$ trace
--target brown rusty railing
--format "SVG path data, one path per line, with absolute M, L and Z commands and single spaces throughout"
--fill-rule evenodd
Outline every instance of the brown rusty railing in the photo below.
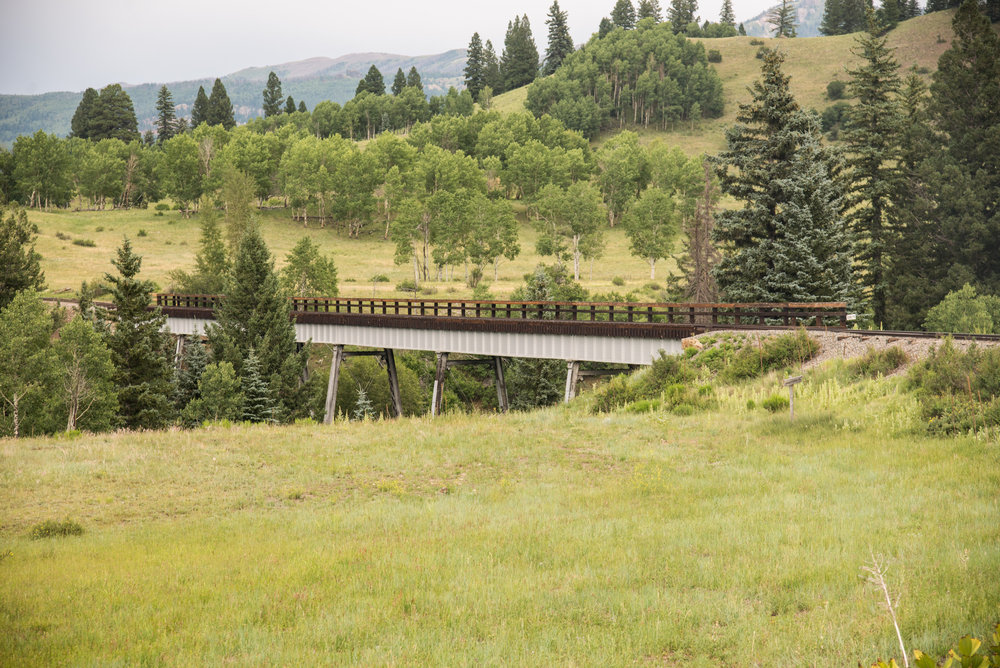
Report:
M 292 313 L 317 313 L 401 316 L 428 318 L 478 318 L 548 320 L 576 322 L 654 323 L 702 326 L 706 328 L 780 326 L 822 326 L 847 328 L 846 304 L 842 302 L 810 303 L 650 303 L 602 302 L 501 301 L 432 299 L 321 298 L 292 298 Z M 165 308 L 188 309 L 216 309 L 224 297 L 219 295 L 156 294 L 156 305 Z

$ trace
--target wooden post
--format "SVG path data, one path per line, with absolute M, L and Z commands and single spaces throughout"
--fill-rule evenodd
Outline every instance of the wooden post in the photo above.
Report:
M 394 356 L 394 350 L 386 348 L 384 354 L 389 380 L 390 390 L 394 411 L 396 417 L 402 417 L 403 413 L 397 371 Z
M 331 424 L 335 416 L 336 404 L 336 397 L 339 380 L 339 374 L 344 355 L 344 345 L 335 345 L 331 362 L 330 375 L 328 383 L 324 420 L 324 424 Z
M 579 376 L 579 362 L 577 361 L 567 360 L 567 374 L 564 398 L 564 403 L 567 403 L 576 396 L 576 387 Z
M 507 392 L 502 365 L 502 358 L 496 355 L 493 359 L 494 369 L 499 411 L 503 413 L 509 412 L 509 405 Z
M 438 352 L 435 378 L 432 396 L 431 415 L 435 416 L 439 414 L 441 410 L 443 389 L 443 384 L 447 369 L 448 363 L 447 364 L 448 352 Z
M 794 422 L 794 386 L 802 381 L 802 376 L 788 377 L 783 381 L 783 385 L 787 386 L 789 390 L 790 414 L 790 420 Z

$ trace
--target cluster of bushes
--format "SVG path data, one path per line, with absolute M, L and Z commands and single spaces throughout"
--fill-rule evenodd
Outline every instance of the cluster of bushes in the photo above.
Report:
M 633 376 L 619 375 L 595 391 L 591 410 L 595 413 L 610 412 L 623 407 L 632 412 L 643 412 L 666 410 L 681 414 L 690 414 L 696 410 L 708 407 L 713 399 L 712 388 L 707 385 L 694 386 L 698 371 L 686 360 L 677 356 L 667 355 L 661 352 L 661 356 L 644 372 Z
M 921 405 L 921 416 L 926 422 L 928 430 L 934 433 L 961 433 L 1000 426 L 1000 349 L 971 346 L 964 352 L 958 349 L 949 338 L 934 348 L 928 357 L 911 369 L 908 378 L 908 387 L 916 392 Z
M 814 357 L 819 350 L 819 344 L 802 329 L 795 332 L 776 336 L 751 338 L 736 334 L 725 334 L 701 340 L 707 346 L 702 350 L 689 349 L 688 356 L 694 364 L 717 374 L 722 381 L 730 383 L 742 381 L 761 376 L 771 371 L 800 365 Z

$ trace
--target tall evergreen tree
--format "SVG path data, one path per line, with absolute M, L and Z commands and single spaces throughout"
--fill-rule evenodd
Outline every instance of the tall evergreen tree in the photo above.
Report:
M 730 26 L 734 28 L 736 27 L 734 10 L 733 11 L 732 0 L 724 0 L 723 3 L 720 16 L 720 23 Z
M 467 51 L 467 59 L 464 71 L 465 83 L 466 88 L 474 98 L 478 97 L 479 93 L 485 85 L 484 59 L 483 46 L 478 31 L 472 35 Z
M 139 140 L 140 136 L 133 103 L 130 97 L 119 84 L 111 84 L 100 91 L 90 123 L 89 139 L 96 141 L 103 139 L 118 139 L 126 143 Z
M 289 95 L 286 100 L 284 108 L 284 113 L 291 114 L 296 112 L 296 106 L 293 97 Z
M 99 96 L 97 91 L 93 88 L 87 88 L 84 93 L 80 102 L 71 120 L 71 131 L 70 136 L 89 140 L 91 132 L 91 126 L 99 101 Z
M 6 307 L 19 292 L 30 289 L 42 290 L 44 286 L 44 276 L 40 266 L 41 255 L 35 251 L 35 240 L 38 234 L 37 225 L 28 221 L 25 211 L 19 207 L 13 206 L 7 209 L 0 209 L 0 310 Z
M 567 23 L 568 17 L 567 12 L 561 11 L 557 0 L 554 0 L 549 12 L 546 23 L 548 27 L 548 45 L 543 73 L 548 75 L 553 73 L 567 56 L 573 52 L 574 48 L 573 42 L 570 36 Z
M 606 17 L 602 17 L 598 29 L 598 37 L 603 38 L 612 32 L 615 27 L 610 18 Z
M 178 125 L 172 96 L 166 85 L 162 85 L 158 94 L 156 103 L 157 119 L 157 143 L 161 144 L 168 139 L 177 133 Z
M 796 36 L 797 19 L 796 12 L 795 0 L 780 0 L 780 3 L 774 7 L 768 12 L 767 21 L 773 28 L 774 37 L 785 38 L 791 38 Z
M 263 110 L 265 118 L 278 115 L 283 111 L 281 107 L 283 99 L 282 86 L 279 78 L 272 70 L 268 76 L 266 86 L 263 92 Z
M 636 15 L 634 7 L 630 0 L 617 0 L 611 12 L 611 19 L 615 27 L 620 27 L 626 30 L 634 29 L 636 21 Z
M 851 245 L 847 227 L 842 218 L 842 192 L 835 179 L 839 166 L 832 153 L 820 144 L 820 130 L 813 115 L 801 110 L 789 90 L 789 77 L 781 72 L 782 55 L 772 50 L 763 51 L 762 78 L 751 87 L 752 101 L 740 106 L 735 125 L 726 131 L 727 149 L 714 158 L 723 193 L 742 203 L 742 208 L 717 213 L 714 238 L 724 255 L 714 271 L 721 293 L 728 299 L 741 302 L 850 301 L 853 295 Z
M 191 127 L 196 128 L 203 123 L 207 122 L 208 118 L 209 99 L 206 94 L 203 86 L 199 86 L 199 89 L 192 107 L 191 120 Z
M 661 22 L 663 18 L 661 6 L 658 0 L 640 0 L 637 9 L 637 22 L 647 18 L 651 18 L 657 23 Z
M 673 31 L 677 33 L 685 32 L 690 24 L 698 22 L 698 7 L 697 0 L 671 0 L 670 6 L 667 11 L 667 19 L 671 22 Z
M 251 348 L 246 357 L 240 377 L 243 400 L 242 416 L 243 420 L 254 423 L 274 421 L 275 405 L 270 387 L 261 372 L 261 363 L 255 351 Z
M 182 410 L 193 400 L 199 397 L 199 384 L 208 362 L 208 356 L 203 343 L 200 338 L 192 337 L 185 346 L 181 363 L 176 372 L 175 391 L 175 406 L 178 410 Z
M 364 78 L 360 80 L 355 93 L 356 96 L 363 92 L 368 92 L 374 95 L 382 96 L 386 94 L 386 89 L 383 76 L 376 66 L 372 64 L 369 69 Z
M 306 351 L 296 352 L 294 325 L 290 319 L 290 305 L 281 289 L 272 257 L 255 225 L 242 236 L 230 274 L 225 298 L 216 312 L 216 322 L 206 331 L 215 361 L 230 361 L 239 376 L 243 376 L 244 364 L 251 350 L 257 351 L 261 367 L 260 374 L 279 401 L 280 420 L 292 417 L 300 404 L 299 380 L 306 361 Z
M 421 78 L 415 66 L 412 65 L 407 75 L 406 86 L 410 88 L 417 88 L 423 95 L 423 88 Z
M 305 102 L 301 99 L 298 104 L 298 109 L 297 107 L 298 112 L 303 113 L 307 113 L 307 108 Z
M 896 243 L 899 226 L 896 198 L 900 192 L 900 175 L 902 119 L 898 99 L 901 84 L 898 73 L 899 66 L 874 15 L 870 10 L 868 31 L 859 35 L 853 53 L 861 59 L 860 67 L 848 71 L 851 77 L 850 90 L 857 103 L 851 108 L 843 137 L 847 144 L 850 188 L 847 199 L 848 219 L 856 242 L 855 257 L 861 271 L 859 275 L 863 297 L 870 302 L 876 326 L 886 323 L 886 294 L 890 255 Z
M 158 308 L 149 309 L 154 283 L 138 278 L 143 258 L 133 252 L 130 241 L 126 238 L 112 263 L 119 272 L 114 275 L 106 272 L 105 280 L 110 286 L 114 308 L 102 314 L 108 347 L 112 354 L 122 422 L 129 429 L 156 429 L 165 426 L 172 418 L 173 372 L 168 356 L 169 340 L 163 329 L 167 319 Z
M 400 67 L 398 68 L 391 89 L 392 95 L 397 96 L 401 94 L 405 88 L 407 84 L 406 76 Z
M 503 78 L 503 90 L 512 90 L 530 83 L 537 77 L 539 65 L 539 55 L 532 34 L 527 14 L 515 18 L 513 22 L 509 22 L 505 40 L 504 51 L 500 61 L 500 72 Z
M 500 65 L 493 46 L 491 40 L 487 40 L 484 49 L 483 57 L 484 69 L 484 84 L 492 89 L 494 94 L 498 94 L 504 92 L 504 82 L 500 70 Z
M 228 130 L 236 126 L 233 107 L 225 87 L 220 78 L 216 78 L 214 82 L 211 94 L 209 95 L 205 122 L 212 126 L 219 125 Z

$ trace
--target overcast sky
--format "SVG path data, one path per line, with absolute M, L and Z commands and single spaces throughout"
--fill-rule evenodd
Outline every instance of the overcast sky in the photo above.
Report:
M 31 94 L 52 91 L 81 91 L 88 87 L 100 88 L 110 83 L 164 83 L 225 75 L 247 67 L 272 65 L 319 56 L 334 57 L 357 52 L 384 52 L 415 56 L 438 53 L 467 46 L 473 31 L 492 41 L 500 54 L 507 23 L 516 14 L 527 14 L 540 52 L 544 54 L 547 37 L 545 21 L 552 0 L 524 0 L 479 2 L 475 0 L 240 0 L 174 0 L 155 2 L 147 0 L 0 0 L 0 93 Z M 578 45 L 596 31 L 601 17 L 609 15 L 615 0 L 561 0 L 560 8 L 568 13 L 571 36 Z M 733 0 L 737 21 L 749 19 L 773 4 L 773 0 Z M 717 21 L 722 0 L 699 0 L 701 20 Z M 659 0 L 665 10 L 670 0 Z

